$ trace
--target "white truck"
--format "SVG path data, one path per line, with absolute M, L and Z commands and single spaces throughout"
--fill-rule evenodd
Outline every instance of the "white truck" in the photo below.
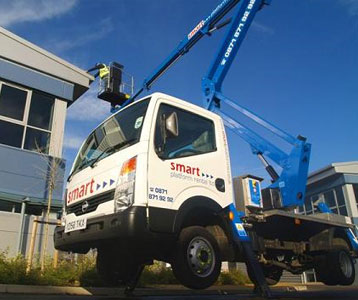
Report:
M 60 250 L 85 253 L 92 248 L 98 249 L 97 268 L 102 278 L 109 284 L 124 283 L 133 287 L 145 264 L 151 263 L 154 259 L 170 263 L 177 279 L 188 288 L 200 289 L 208 287 L 216 281 L 220 272 L 222 261 L 247 263 L 249 277 L 264 290 L 265 283 L 274 284 L 279 281 L 284 269 L 298 275 L 308 269 L 315 269 L 318 280 L 330 285 L 351 285 L 355 277 L 354 259 L 358 254 L 358 242 L 349 219 L 332 214 L 325 203 L 317 203 L 318 212 L 310 216 L 295 214 L 295 208 L 304 205 L 310 150 L 310 145 L 303 136 L 294 137 L 227 98 L 221 93 L 221 85 L 255 15 L 269 0 L 223 0 L 208 17 L 199 22 L 170 55 L 144 82 L 140 90 L 129 98 L 120 90 L 122 65 L 113 63 L 99 98 L 110 102 L 115 111 L 118 104 L 121 109 L 106 120 L 93 131 L 82 145 L 75 160 L 68 182 L 62 224 L 55 229 L 55 247 Z M 142 91 L 148 88 L 201 38 L 228 24 L 230 28 L 207 74 L 201 82 L 205 109 L 165 94 L 155 93 L 143 99 L 133 102 Z M 224 124 L 250 144 L 252 152 L 262 161 L 273 182 L 262 190 L 258 178 L 247 176 L 238 180 L 231 178 L 230 157 Z M 243 124 L 229 116 L 235 110 L 270 131 L 292 146 L 288 154 Z M 218 25 L 218 21 L 238 4 L 238 9 L 230 19 Z M 281 167 L 281 173 L 277 173 L 266 158 Z M 221 108 L 221 103 L 230 106 L 229 114 L 225 114 Z M 92 70 L 102 68 L 104 64 L 98 64 Z
M 75 160 L 67 189 L 62 226 L 57 227 L 55 233 L 55 247 L 60 250 L 85 253 L 91 248 L 98 248 L 97 266 L 99 273 L 106 282 L 111 284 L 126 283 L 134 278 L 143 264 L 149 263 L 154 259 L 170 263 L 177 279 L 186 286 L 192 288 L 206 288 L 216 281 L 221 269 L 221 261 L 246 261 L 243 252 L 233 241 L 229 215 L 229 206 L 234 200 L 228 145 L 223 121 L 218 115 L 182 100 L 160 93 L 155 93 L 131 104 L 107 119 L 92 132 L 81 147 Z M 269 209 L 262 212 L 252 212 L 247 214 L 244 225 L 250 236 L 269 284 L 278 283 L 284 269 L 297 274 L 315 267 L 319 279 L 327 284 L 352 284 L 355 274 L 353 258 L 357 256 L 357 250 L 346 234 L 347 230 L 351 232 L 352 225 L 332 218 L 300 215 L 288 211 Z M 237 203 L 244 203 L 244 199 L 237 199 Z

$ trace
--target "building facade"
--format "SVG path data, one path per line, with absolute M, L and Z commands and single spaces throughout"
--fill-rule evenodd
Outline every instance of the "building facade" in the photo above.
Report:
M 325 202 L 332 211 L 334 213 L 351 218 L 353 224 L 358 225 L 358 161 L 354 161 L 352 162 L 334 163 L 324 168 L 311 173 L 308 178 L 305 202 L 305 206 L 299 209 L 300 213 L 313 214 L 318 210 L 314 207 L 316 202 Z
M 51 218 L 55 219 L 56 212 L 62 208 L 62 199 L 64 180 L 65 162 L 62 157 L 62 150 L 66 112 L 67 108 L 88 89 L 93 77 L 84 71 L 27 41 L 0 27 L 0 199 L 0 250 L 8 249 L 9 254 L 26 253 L 27 245 L 27 235 L 31 234 L 32 221 L 33 216 L 43 216 L 46 209 L 51 189 L 52 193 L 51 209 L 53 213 Z M 54 188 L 50 188 L 51 183 L 55 183 Z M 53 238 L 48 238 L 51 243 Z
M 356 227 L 356 232 L 358 232 L 357 228 L 358 224 L 358 161 L 333 163 L 323 168 L 313 172 L 309 175 L 307 183 L 306 192 L 305 203 L 304 207 L 299 208 L 299 212 L 305 214 L 315 214 L 317 211 L 315 204 L 319 202 L 325 202 L 327 206 L 331 209 L 333 213 L 348 217 Z M 306 272 L 302 278 L 305 281 L 315 281 L 315 275 L 313 271 L 309 272 Z M 358 268 L 356 264 L 356 279 L 354 284 L 358 286 Z

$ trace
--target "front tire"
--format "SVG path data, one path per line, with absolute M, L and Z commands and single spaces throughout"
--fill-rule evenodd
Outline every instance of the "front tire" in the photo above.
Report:
M 215 283 L 220 275 L 221 267 L 221 259 L 219 247 L 216 240 L 205 228 L 198 226 L 192 226 L 183 229 L 180 234 L 174 252 L 172 260 L 172 267 L 175 277 L 185 286 L 192 289 L 204 289 L 209 287 Z

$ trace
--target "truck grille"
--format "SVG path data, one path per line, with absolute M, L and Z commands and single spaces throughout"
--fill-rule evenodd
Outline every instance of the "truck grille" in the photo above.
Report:
M 114 199 L 114 190 L 109 191 L 84 200 L 66 208 L 67 215 L 68 214 L 73 213 L 77 216 L 85 214 L 92 212 L 96 210 L 99 204 L 109 201 Z M 87 201 L 88 205 L 86 210 L 84 211 L 82 210 L 82 206 L 85 201 Z

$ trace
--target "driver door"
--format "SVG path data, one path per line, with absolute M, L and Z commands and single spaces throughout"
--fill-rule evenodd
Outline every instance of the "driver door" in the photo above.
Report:
M 148 194 L 150 226 L 152 230 L 163 232 L 171 232 L 176 212 L 181 203 L 178 203 L 179 195 L 182 195 L 187 190 L 195 186 L 202 188 L 210 189 L 214 185 L 213 170 L 215 164 L 209 162 L 217 160 L 217 153 L 215 137 L 215 127 L 213 121 L 188 110 L 174 106 L 164 102 L 159 101 L 156 108 L 155 127 L 152 132 L 149 147 L 148 170 Z M 173 121 L 173 114 L 176 114 L 178 125 L 178 136 L 169 133 L 165 134 L 165 121 L 169 119 Z

